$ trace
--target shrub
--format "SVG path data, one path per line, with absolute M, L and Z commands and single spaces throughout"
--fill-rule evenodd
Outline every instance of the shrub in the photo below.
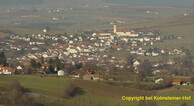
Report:
M 191 84 L 194 84 L 194 77 L 192 77 L 191 80 Z
M 27 94 L 25 94 L 24 89 L 20 84 L 18 81 L 13 81 L 7 88 L 5 91 L 6 92 L 2 94 L 1 103 L 2 104 L 6 105 L 19 106 L 33 106 L 36 104 L 34 104 L 32 99 L 30 97 L 29 98 Z
M 83 92 L 82 88 L 78 87 L 76 87 L 74 83 L 72 82 L 74 81 L 67 81 L 66 86 L 65 84 L 65 89 L 62 94 L 61 97 L 63 98 L 67 98 L 65 99 L 71 98 L 77 95 L 81 95 L 84 94 L 84 90 Z
M 185 102 L 180 105 L 182 106 L 188 106 Z

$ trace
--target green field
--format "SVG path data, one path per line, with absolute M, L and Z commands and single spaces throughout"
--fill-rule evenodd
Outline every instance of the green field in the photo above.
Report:
M 170 89 L 158 92 L 157 95 L 158 96 L 171 96 L 178 97 L 187 96 L 191 96 L 191 100 L 187 101 L 185 100 L 175 101 L 177 100 L 171 101 L 157 101 L 155 102 L 159 105 L 157 106 L 169 106 L 167 105 L 175 106 L 179 106 L 183 103 L 186 102 L 187 105 L 192 106 L 194 103 L 194 97 L 193 99 L 194 95 L 194 91 L 186 90 L 182 89 L 182 88 L 179 90 L 175 89 L 177 88 L 172 89 L 174 88 Z
M 151 92 L 146 92 L 141 90 L 137 90 L 132 88 L 125 88 L 114 86 L 109 85 L 101 83 L 98 83 L 94 81 L 74 80 L 76 85 L 84 89 L 86 92 L 85 94 L 74 98 L 69 100 L 70 99 L 59 100 L 59 97 L 65 87 L 65 83 L 70 79 L 66 78 L 52 78 L 48 77 L 32 76 L 21 76 L 13 75 L 9 76 L 3 75 L 4 76 L 0 76 L 0 87 L 2 87 L 8 85 L 11 81 L 16 80 L 18 80 L 23 87 L 29 91 L 34 93 L 43 95 L 43 97 L 37 98 L 36 99 L 37 102 L 47 104 L 51 104 L 56 102 L 57 101 L 61 101 L 60 104 L 64 104 L 64 101 L 66 105 L 71 104 L 75 105 L 75 102 L 79 104 L 85 104 L 89 106 L 90 103 L 94 104 L 94 106 L 99 104 L 106 105 L 113 105 L 118 104 L 123 105 L 132 104 L 136 103 L 124 102 L 126 101 L 121 102 L 121 99 L 122 95 L 131 96 L 139 95 L 143 94 L 146 95 L 150 95 Z
M 0 38 L 7 36 L 9 35 L 1 32 L 0 33 Z
M 20 34 L 18 35 L 25 34 L 63 34 L 64 32 L 63 31 L 53 30 L 46 33 L 43 33 L 43 29 L 27 29 L 21 28 L 7 27 L 0 27 L 0 31 L 1 30 L 5 31 L 3 30 L 9 30 L 15 33 L 16 34 Z M 0 34 L 3 38 L 3 36 L 7 36 L 9 34 L 7 34 L 0 32 Z
M 183 8 L 167 7 L 160 7 L 154 6 L 156 7 L 149 6 L 145 7 L 131 6 L 116 6 L 112 5 L 112 6 L 102 8 L 92 9 L 78 9 L 68 10 L 52 13 L 48 13 L 47 9 L 39 11 L 25 11 L 21 10 L 20 12 L 16 13 L 15 12 L 7 14 L 1 14 L 0 19 L 0 26 L 17 27 L 23 28 L 34 29 L 39 30 L 44 28 L 45 27 L 49 26 L 52 31 L 57 30 L 55 31 L 72 32 L 93 31 L 100 31 L 103 29 L 109 29 L 113 26 L 109 24 L 115 20 L 121 20 L 126 22 L 119 25 L 121 25 L 121 26 L 125 25 L 129 25 L 127 27 L 135 26 L 134 24 L 150 21 L 168 18 L 170 17 L 181 16 L 187 11 L 190 11 L 190 9 Z M 147 10 L 160 13 L 158 14 L 147 14 L 146 11 L 149 11 Z M 58 21 L 51 19 L 54 18 L 59 18 L 59 20 Z M 29 16 L 29 15 L 34 15 L 38 17 L 33 17 Z M 20 22 L 20 24 L 13 24 L 16 22 Z M 28 16 L 30 17 L 21 17 L 23 16 Z M 15 8 L 18 9 L 17 5 Z
M 2 87 L 8 85 L 11 81 L 16 80 L 18 80 L 23 87 L 29 91 L 38 94 L 42 95 L 41 96 L 34 98 L 37 103 L 49 105 L 72 105 L 89 106 L 120 106 L 138 106 L 139 103 L 137 102 L 126 101 L 122 101 L 121 97 L 124 96 L 132 96 L 130 97 L 139 96 L 150 96 L 155 92 L 157 92 L 156 96 L 190 96 L 194 97 L 194 92 L 190 90 L 194 88 L 194 86 L 177 86 L 181 89 L 177 89 L 177 87 L 162 90 L 156 91 L 149 91 L 138 90 L 133 88 L 129 88 L 110 85 L 105 84 L 101 82 L 92 81 L 80 80 L 72 80 L 75 82 L 76 86 L 83 88 L 86 93 L 83 95 L 78 96 L 71 99 L 59 99 L 59 96 L 63 89 L 64 89 L 66 81 L 69 81 L 69 78 L 53 78 L 49 77 L 31 76 L 11 75 L 12 76 L 2 75 L 0 77 L 0 87 Z M 159 106 L 163 106 L 171 104 L 171 106 L 179 106 L 184 102 L 185 102 L 190 106 L 194 103 L 193 97 L 191 101 L 156 101 L 156 102 Z

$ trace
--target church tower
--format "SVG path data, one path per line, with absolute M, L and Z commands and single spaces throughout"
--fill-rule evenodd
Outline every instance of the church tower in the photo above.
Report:
M 116 20 L 113 25 L 113 32 L 116 33 L 117 31 L 117 25 Z

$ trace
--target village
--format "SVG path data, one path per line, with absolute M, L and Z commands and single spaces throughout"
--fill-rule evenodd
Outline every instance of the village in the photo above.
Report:
M 172 55 L 184 56 L 187 54 L 188 50 L 174 49 L 170 50 L 163 48 L 145 49 L 141 46 L 154 46 L 154 44 L 163 40 L 160 36 L 161 31 L 149 30 L 144 30 L 130 29 L 132 30 L 125 29 L 121 29 L 117 28 L 117 24 L 115 22 L 113 25 L 113 29 L 108 32 L 104 33 L 94 33 L 89 36 L 83 35 L 85 34 L 79 35 L 77 34 L 73 35 L 63 34 L 51 35 L 47 34 L 25 35 L 20 35 L 12 34 L 8 37 L 2 38 L 0 43 L 1 51 L 3 51 L 7 54 L 13 54 L 16 56 L 8 56 L 7 60 L 9 64 L 12 64 L 12 68 L 8 67 L 0 66 L 0 74 L 13 74 L 17 70 L 23 70 L 27 66 L 31 65 L 30 61 L 32 60 L 39 61 L 40 66 L 36 71 L 40 74 L 47 74 L 46 70 L 50 69 L 49 59 L 59 59 L 61 63 L 67 64 L 64 69 L 67 70 L 68 67 L 75 66 L 81 64 L 83 68 L 89 64 L 94 64 L 99 67 L 103 70 L 107 72 L 114 68 L 121 69 L 127 69 L 132 70 L 136 73 L 139 73 L 140 69 L 139 68 L 143 61 L 134 58 L 131 65 L 129 65 L 126 59 L 122 59 L 106 54 L 112 52 L 119 52 L 123 51 L 127 52 L 131 55 L 149 56 L 153 57 L 165 55 L 174 56 Z M 80 70 L 84 68 L 74 69 L 69 72 L 63 71 L 62 67 L 53 67 L 55 72 L 60 76 L 66 75 L 77 78 L 98 80 L 100 79 L 102 80 L 107 76 L 94 71 L 93 68 L 85 68 L 84 72 L 81 77 Z M 163 65 L 174 65 L 176 62 L 172 60 L 169 60 L 165 62 L 151 62 L 152 74 L 155 75 L 165 74 L 168 75 L 172 73 L 168 70 L 159 68 Z M 168 36 L 169 39 L 183 39 L 183 36 Z M 45 62 L 40 64 L 41 57 Z M 46 33 L 48 29 L 44 29 L 43 32 Z M 90 72 L 87 70 L 92 70 Z

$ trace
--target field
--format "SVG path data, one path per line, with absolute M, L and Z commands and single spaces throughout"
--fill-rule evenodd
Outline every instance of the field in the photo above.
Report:
M 192 16 L 184 17 L 176 17 L 162 20 L 146 22 L 141 24 L 143 26 L 147 26 L 147 29 L 160 30 L 161 32 L 161 37 L 172 35 L 178 36 L 182 36 L 185 38 L 181 39 L 165 40 L 162 42 L 157 42 L 152 46 L 137 46 L 139 47 L 143 47 L 144 49 L 153 48 L 170 49 L 168 50 L 176 49 L 174 48 L 180 49 L 183 47 L 188 48 L 191 52 L 193 56 L 194 52 L 194 47 L 191 45 L 194 45 L 194 29 L 193 31 L 194 23 L 194 15 L 190 15 Z M 165 56 L 167 57 L 161 56 L 153 57 L 149 56 L 145 57 L 146 56 L 138 56 L 139 59 L 148 59 L 151 61 L 158 61 L 166 58 L 168 59 L 172 59 L 177 56 Z M 121 51 L 123 52 L 113 52 L 107 53 L 105 54 L 110 55 L 115 56 L 115 57 L 124 59 L 125 58 L 129 55 L 130 55 L 129 52 L 125 52 Z M 139 24 L 138 24 L 133 25 L 138 28 Z M 121 27 L 125 27 L 127 26 L 123 26 Z
M 93 81 L 75 80 L 74 79 L 75 84 L 80 87 L 84 89 L 87 92 L 83 95 L 78 97 L 76 97 L 70 100 L 61 100 L 64 101 L 68 101 L 67 104 L 69 103 L 70 104 L 74 101 L 78 102 L 79 99 L 82 104 L 85 101 L 89 101 L 92 103 L 97 103 L 113 105 L 115 104 L 129 104 L 129 103 L 124 101 L 121 103 L 120 103 L 121 99 L 121 96 L 125 95 L 128 96 L 145 95 L 149 95 L 153 92 L 146 92 L 141 90 L 137 90 L 132 88 L 125 88 L 116 86 L 106 85 L 108 84 L 98 83 Z M 0 87 L 5 86 L 10 82 L 14 80 L 18 80 L 24 88 L 31 92 L 38 94 L 45 95 L 47 96 L 45 97 L 39 99 L 36 101 L 42 102 L 44 102 L 50 100 L 50 99 L 54 101 L 54 100 L 58 100 L 58 98 L 63 90 L 65 86 L 66 81 L 70 80 L 67 78 L 56 78 L 44 77 L 42 78 L 38 76 L 17 76 L 14 75 L 10 76 L 0 76 Z
M 7 36 L 9 35 L 1 32 L 0 33 L 0 38 Z
M 191 89 L 186 90 L 182 88 L 181 89 L 171 88 L 171 89 L 160 91 L 157 93 L 157 96 L 171 96 L 178 97 L 187 96 L 191 96 L 191 100 L 187 101 L 179 100 L 181 101 L 175 101 L 177 100 L 173 101 L 157 101 L 155 102 L 159 105 L 157 106 L 165 106 L 170 105 L 175 106 L 179 106 L 183 103 L 184 103 L 185 101 L 188 106 L 192 106 L 194 104 L 194 100 L 193 95 L 194 97 L 194 92 L 190 90 Z
M 96 9 L 86 9 L 80 8 L 71 10 L 67 9 L 63 11 L 52 13 L 48 13 L 48 11 L 44 9 L 39 10 L 35 8 L 36 11 L 20 10 L 19 12 L 7 13 L 1 14 L 0 19 L 0 26 L 3 26 L 16 27 L 40 30 L 47 26 L 50 27 L 51 31 L 53 30 L 65 32 L 72 32 L 93 31 L 100 31 L 104 29 L 109 29 L 113 27 L 109 23 L 115 20 L 120 20 L 126 22 L 120 24 L 121 26 L 126 25 L 128 25 L 128 27 L 134 26 L 134 24 L 140 23 L 172 17 L 182 16 L 183 15 L 185 11 L 190 11 L 190 9 L 183 8 L 167 7 L 163 7 L 157 6 L 153 7 L 149 6 L 145 7 L 131 6 L 118 6 L 110 5 L 112 6 L 98 8 Z M 152 14 L 147 14 L 146 11 L 150 11 L 153 12 Z M 59 20 L 53 20 L 53 18 L 59 18 Z M 0 8 L 0 10 L 3 9 L 10 9 L 5 7 L 6 8 Z M 155 13 L 154 12 L 158 12 L 158 14 L 153 14 Z M 18 6 L 14 8 L 18 9 Z M 30 16 L 28 17 L 22 17 L 24 16 Z M 33 16 L 37 16 L 38 17 L 33 17 Z M 31 8 L 33 7 L 28 7 Z M 31 32 L 30 30 L 29 33 Z
M 72 80 L 75 82 L 76 86 L 78 86 L 84 89 L 85 93 L 86 94 L 75 97 L 71 99 L 59 99 L 60 94 L 64 88 L 67 81 L 71 80 L 73 79 L 65 78 L 53 78 L 49 77 L 31 76 L 10 75 L 12 76 L 1 75 L 3 76 L 0 76 L 0 87 L 6 86 L 10 82 L 14 80 L 18 80 L 24 88 L 28 90 L 29 92 L 41 95 L 36 97 L 35 100 L 37 103 L 51 105 L 84 105 L 88 106 L 90 105 L 99 106 L 97 105 L 106 106 L 118 106 L 118 105 L 122 106 L 126 106 L 130 105 L 132 106 L 136 106 L 139 104 L 138 102 L 122 101 L 121 97 L 124 96 L 128 96 L 132 97 L 137 96 L 150 96 L 155 92 L 157 96 L 194 96 L 194 92 L 190 90 L 194 88 L 194 86 L 177 86 L 175 87 L 157 91 L 145 91 L 132 88 L 121 87 L 119 86 L 108 85 L 104 83 L 100 82 L 93 81 L 79 80 Z M 190 106 L 194 103 L 193 99 L 193 97 L 191 101 L 155 101 L 158 105 L 159 106 L 163 106 L 171 104 L 173 106 L 179 106 L 184 102 L 185 102 Z M 179 89 L 176 88 L 179 87 Z
M 39 29 L 29 29 L 21 28 L 7 27 L 1 27 L 0 26 L 0 33 L 1 37 L 9 35 L 3 32 L 1 32 L 2 31 L 8 30 L 14 32 L 16 34 L 20 34 L 18 35 L 25 34 L 61 34 L 65 32 L 56 30 L 50 31 L 46 33 L 43 33 L 42 28 L 41 30 Z

